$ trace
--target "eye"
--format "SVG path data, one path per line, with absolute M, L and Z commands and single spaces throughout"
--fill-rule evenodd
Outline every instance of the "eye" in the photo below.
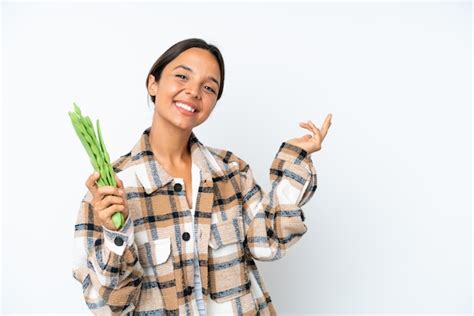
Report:
M 187 78 L 187 76 L 180 74 L 176 74 L 175 76 L 180 78 L 184 78 L 183 79 Z M 209 88 L 208 91 L 210 91 L 215 94 L 216 93 L 214 89 L 208 86 L 205 87 Z
M 208 86 L 207 86 L 211 92 L 215 93 L 215 90 Z

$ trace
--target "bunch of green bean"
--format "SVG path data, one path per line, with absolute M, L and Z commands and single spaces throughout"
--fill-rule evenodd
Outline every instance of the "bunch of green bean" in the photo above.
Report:
M 87 116 L 83 118 L 80 108 L 73 102 L 75 112 L 68 112 L 73 126 L 81 142 L 86 150 L 95 171 L 100 172 L 100 177 L 97 182 L 98 186 L 112 186 L 117 187 L 112 166 L 110 163 L 110 158 L 105 146 L 103 140 L 100 128 L 99 120 L 96 121 L 97 131 L 97 138 L 90 118 Z M 112 217 L 113 224 L 119 230 L 124 224 L 124 218 L 122 212 L 115 212 Z

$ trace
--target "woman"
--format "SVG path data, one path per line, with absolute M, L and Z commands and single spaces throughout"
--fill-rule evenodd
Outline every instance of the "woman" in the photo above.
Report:
M 330 125 L 331 115 L 327 116 L 321 131 L 310 121 L 299 125 L 312 133 L 282 143 L 271 165 L 270 174 L 272 189 L 268 194 L 256 183 L 250 165 L 230 151 L 202 145 L 192 129 L 206 121 L 222 94 L 224 83 L 224 62 L 219 50 L 200 39 L 187 39 L 172 46 L 154 63 L 147 77 L 147 90 L 155 106 L 152 126 L 146 129 L 130 152 L 113 162 L 118 187 L 97 187 L 98 173 L 91 174 L 86 183 L 88 190 L 81 203 L 75 229 L 76 248 L 75 253 L 74 278 L 81 282 L 86 303 L 94 314 L 199 315 L 275 315 L 276 311 L 254 260 L 269 261 L 279 259 L 307 230 L 301 208 L 313 196 L 317 186 L 315 169 L 310 154 L 319 150 Z M 123 227 L 115 229 L 110 216 L 117 211 L 121 211 L 126 219 Z

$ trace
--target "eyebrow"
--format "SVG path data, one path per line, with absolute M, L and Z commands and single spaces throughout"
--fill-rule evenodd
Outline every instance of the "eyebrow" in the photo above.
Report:
M 192 73 L 193 73 L 193 70 L 189 67 L 185 65 L 178 65 L 178 66 L 173 69 L 173 70 L 178 68 L 182 68 Z M 212 76 L 210 76 L 207 78 L 215 82 L 218 86 L 219 88 L 220 86 L 220 85 L 217 79 Z

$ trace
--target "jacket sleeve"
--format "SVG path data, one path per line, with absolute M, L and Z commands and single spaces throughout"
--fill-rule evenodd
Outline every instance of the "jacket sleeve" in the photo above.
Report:
M 255 181 L 252 170 L 248 164 L 240 160 L 241 187 L 243 195 L 243 209 L 244 227 L 247 247 L 253 258 L 263 261 L 271 261 L 279 259 L 286 254 L 287 250 L 300 239 L 307 229 L 304 223 L 305 217 L 301 207 L 311 199 L 317 189 L 317 174 L 310 155 L 303 149 L 286 142 L 283 142 L 274 158 L 270 170 L 271 189 L 269 193 L 265 192 Z
M 73 266 L 73 277 L 82 284 L 83 295 L 88 308 L 96 315 L 123 315 L 133 311 L 139 297 L 143 274 L 143 270 L 138 259 L 137 249 L 134 239 L 133 223 L 130 214 L 127 219 L 124 226 L 118 231 L 111 231 L 98 224 L 94 217 L 93 208 L 90 202 L 91 195 L 88 191 L 81 203 L 75 226 L 74 237 Z

